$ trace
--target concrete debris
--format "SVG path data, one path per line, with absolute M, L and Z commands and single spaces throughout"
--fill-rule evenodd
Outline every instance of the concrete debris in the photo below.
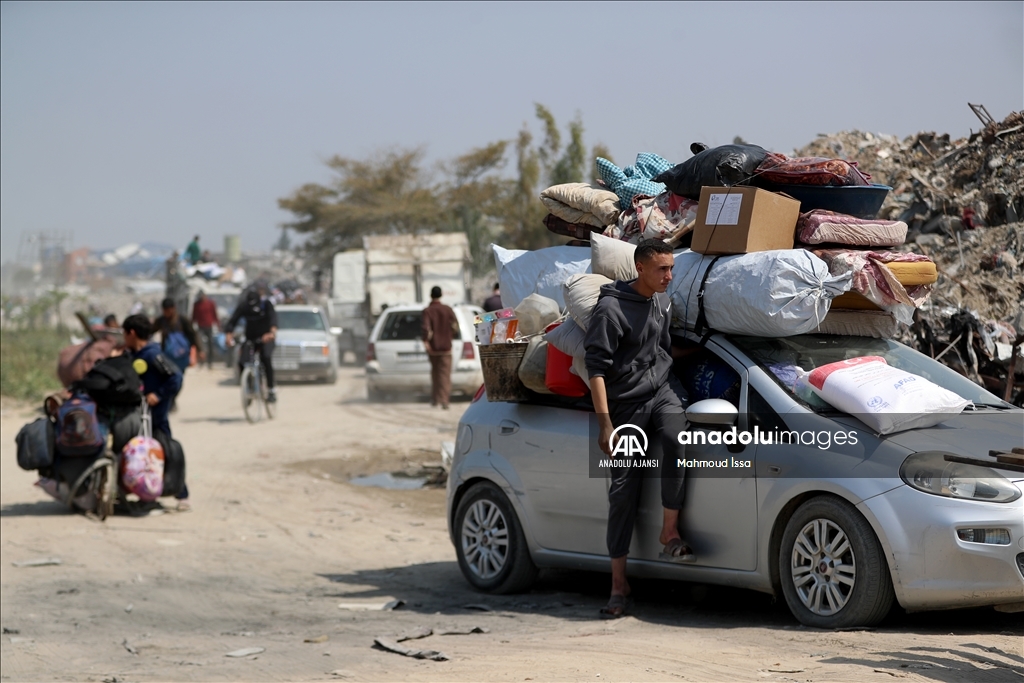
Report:
M 225 654 L 226 657 L 239 658 L 247 657 L 265 652 L 265 648 L 261 647 L 252 647 L 248 648 L 245 648 L 233 651 Z
M 61 558 L 39 558 L 41 559 L 36 559 L 20 561 L 13 561 L 11 566 L 18 567 L 29 567 L 54 566 L 62 564 Z
M 927 255 L 935 261 L 940 275 L 928 302 L 918 310 L 913 327 L 903 328 L 900 339 L 1018 406 L 1024 402 L 1024 360 L 1020 351 L 1024 330 L 1024 173 L 1024 112 L 1014 112 L 1001 122 L 993 121 L 979 105 L 972 105 L 985 127 L 965 139 L 951 140 L 949 135 L 924 131 L 900 141 L 896 136 L 850 131 L 821 136 L 795 153 L 799 156 L 819 156 L 857 161 L 859 168 L 872 176 L 871 181 L 893 187 L 877 217 L 907 222 L 909 229 L 906 244 L 899 249 Z

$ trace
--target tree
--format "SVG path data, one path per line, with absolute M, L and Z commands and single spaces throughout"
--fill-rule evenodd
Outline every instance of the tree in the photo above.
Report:
M 295 215 L 296 219 L 283 225 L 299 233 L 310 235 L 304 249 L 318 264 L 327 265 L 337 251 L 360 246 L 363 235 L 408 234 L 437 231 L 444 223 L 438 191 L 421 167 L 423 149 L 397 149 L 379 153 L 364 161 L 336 156 L 325 162 L 336 175 L 328 185 L 306 184 L 289 196 L 278 200 L 279 206 Z

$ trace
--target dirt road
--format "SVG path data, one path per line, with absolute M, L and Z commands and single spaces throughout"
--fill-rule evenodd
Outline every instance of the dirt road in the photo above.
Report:
M 24 406 L 4 405 L 0 459 L 2 635 L 1 680 L 171 681 L 272 680 L 566 680 L 951 681 L 1020 681 L 1024 675 L 1024 634 L 1018 616 L 984 611 L 895 616 L 877 631 L 825 632 L 800 627 L 783 607 L 756 593 L 654 581 L 637 582 L 635 615 L 608 623 L 595 618 L 605 599 L 606 575 L 550 571 L 527 596 L 488 596 L 473 592 L 461 577 L 444 524 L 444 490 L 395 491 L 352 486 L 347 479 L 437 460 L 441 440 L 452 440 L 464 403 L 445 413 L 423 403 L 367 404 L 361 369 L 346 368 L 335 386 L 284 386 L 277 420 L 247 425 L 226 371 L 189 371 L 172 426 L 187 452 L 193 511 L 95 521 L 68 513 L 33 485 L 35 474 L 17 469 L 13 437 L 32 414 Z M 404 645 L 443 652 L 449 661 L 416 660 L 374 648 L 374 636 L 394 636 L 423 627 L 436 633 Z M 406 603 L 395 611 L 358 611 L 338 606 L 380 604 L 393 598 Z M 30 567 L 13 564 L 46 557 L 60 558 L 60 565 Z M 487 633 L 437 636 L 439 630 L 486 628 Z M 248 656 L 225 656 L 248 647 L 262 650 Z

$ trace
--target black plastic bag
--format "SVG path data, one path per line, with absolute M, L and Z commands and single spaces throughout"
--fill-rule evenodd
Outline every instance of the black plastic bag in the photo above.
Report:
M 669 191 L 693 200 L 699 200 L 702 186 L 729 186 L 747 184 L 750 179 L 767 154 L 767 150 L 755 145 L 725 145 L 701 151 L 691 158 L 652 179 L 656 182 L 664 183 Z M 694 150 L 699 143 L 694 143 L 690 148 Z
M 20 467 L 26 470 L 35 470 L 48 468 L 53 465 L 55 450 L 55 428 L 53 423 L 49 418 L 43 417 L 22 427 L 16 437 L 17 449 L 17 460 Z

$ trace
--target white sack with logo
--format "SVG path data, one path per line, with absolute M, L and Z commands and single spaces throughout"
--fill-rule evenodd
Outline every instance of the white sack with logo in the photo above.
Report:
M 704 309 L 708 327 L 718 332 L 770 337 L 782 337 L 815 332 L 827 313 L 833 298 L 850 289 L 852 274 L 832 276 L 826 263 L 810 252 L 802 249 L 755 252 L 747 254 L 718 257 L 706 280 L 704 294 Z M 698 294 L 705 274 L 715 257 L 684 250 L 676 253 L 672 281 L 668 287 L 673 306 L 673 319 L 691 329 L 696 325 L 699 313 Z
M 502 301 L 505 306 L 515 308 L 530 294 L 537 293 L 556 301 L 560 309 L 565 306 L 562 289 L 563 285 L 572 275 L 590 272 L 590 252 L 586 248 L 562 246 L 529 251 L 523 250 L 508 250 L 494 244 L 493 249 Z
M 856 417 L 880 434 L 886 434 L 909 429 L 933 426 L 959 413 L 972 402 L 921 377 L 888 365 L 884 358 L 877 356 L 865 356 L 827 364 L 801 375 L 797 384 L 809 387 L 814 393 L 834 407 Z

